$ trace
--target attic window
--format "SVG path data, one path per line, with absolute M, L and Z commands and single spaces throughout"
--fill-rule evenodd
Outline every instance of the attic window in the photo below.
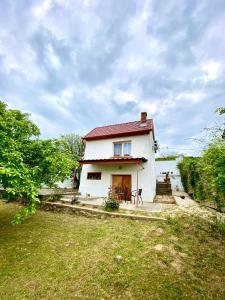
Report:
M 90 180 L 101 180 L 101 172 L 88 172 L 87 175 L 87 179 Z

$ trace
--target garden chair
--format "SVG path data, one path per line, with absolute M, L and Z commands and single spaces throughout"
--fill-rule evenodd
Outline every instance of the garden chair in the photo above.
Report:
M 142 189 L 138 189 L 138 199 L 141 199 L 141 203 L 143 204 L 142 195 L 141 197 L 142 193 Z M 137 190 L 132 191 L 136 193 L 132 194 L 132 196 L 134 199 L 134 205 L 137 198 Z

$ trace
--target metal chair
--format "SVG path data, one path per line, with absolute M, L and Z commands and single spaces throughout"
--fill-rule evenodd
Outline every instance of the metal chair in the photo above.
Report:
M 141 197 L 142 193 L 142 189 L 138 189 L 138 199 L 141 199 L 141 203 L 143 204 L 142 195 Z M 132 194 L 132 196 L 134 199 L 134 205 L 137 198 L 137 190 L 132 191 L 136 193 L 134 194 Z

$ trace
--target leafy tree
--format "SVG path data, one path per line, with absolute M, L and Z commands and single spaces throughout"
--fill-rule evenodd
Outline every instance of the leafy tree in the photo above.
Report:
M 225 107 L 220 107 L 222 108 L 217 108 L 215 112 L 218 112 L 220 115 L 225 114 Z
M 77 134 L 73 133 L 72 133 L 70 134 L 69 134 L 61 136 L 61 140 L 65 143 L 66 143 L 70 150 L 75 160 L 79 160 L 83 158 L 85 147 L 85 143 L 81 136 Z M 72 175 L 73 181 L 73 187 L 75 188 L 79 188 L 81 169 L 81 165 L 76 165 L 76 167 L 75 167 Z
M 72 156 L 66 143 L 60 142 L 56 140 L 45 140 L 43 141 L 39 139 L 40 132 L 37 126 L 29 119 L 29 115 L 18 110 L 7 109 L 7 105 L 0 101 L 0 186 L 3 186 L 5 190 L 5 197 L 12 199 L 18 198 L 22 198 L 26 199 L 26 207 L 21 210 L 15 217 L 13 223 L 19 223 L 27 215 L 35 213 L 37 205 L 39 201 L 37 195 L 42 183 L 52 187 L 56 181 L 62 181 L 70 175 L 77 163 Z

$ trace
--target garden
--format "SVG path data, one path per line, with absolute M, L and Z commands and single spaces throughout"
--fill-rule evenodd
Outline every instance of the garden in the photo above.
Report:
M 224 250 L 225 246 L 224 229 L 197 217 L 184 215 L 168 218 L 167 222 L 156 221 L 152 222 L 109 218 L 104 219 L 90 218 L 61 213 L 55 213 L 38 210 L 36 214 L 26 219 L 19 225 L 11 225 L 10 221 L 20 208 L 18 204 L 1 202 L 0 207 L 1 228 L 0 235 L 0 278 L 0 299 L 163 299 L 225 299 L 225 289 L 224 283 L 225 275 L 225 263 Z

